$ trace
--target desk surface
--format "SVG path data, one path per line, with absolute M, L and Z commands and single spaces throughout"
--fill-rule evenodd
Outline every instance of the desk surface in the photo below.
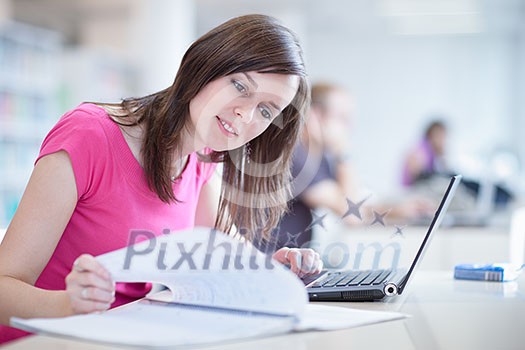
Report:
M 523 349 L 525 342 L 525 273 L 517 281 L 502 283 L 453 280 L 451 272 L 437 271 L 418 271 L 403 295 L 389 302 L 357 303 L 328 303 L 333 305 L 371 310 L 398 311 L 412 316 L 406 319 L 338 331 L 297 333 L 235 343 L 204 347 L 199 349 L 298 349 L 329 349 L 333 348 L 380 349 Z M 36 335 L 6 345 L 3 349 L 109 349 L 113 347 Z

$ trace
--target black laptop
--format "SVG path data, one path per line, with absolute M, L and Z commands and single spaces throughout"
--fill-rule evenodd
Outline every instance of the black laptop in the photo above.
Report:
M 461 175 L 457 175 L 452 177 L 448 186 L 417 253 L 409 269 L 377 270 L 369 270 L 365 271 L 357 270 L 347 270 L 343 271 L 335 270 L 324 270 L 320 274 L 303 279 L 308 292 L 310 301 L 370 301 L 401 295 L 410 277 L 423 255 L 431 237 L 440 225 L 444 217 L 448 207 L 461 180 Z

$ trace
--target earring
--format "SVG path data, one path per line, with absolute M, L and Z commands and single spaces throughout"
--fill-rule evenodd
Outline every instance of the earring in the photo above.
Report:
M 251 148 L 251 146 L 250 141 L 244 145 L 243 154 L 244 152 L 244 157 L 249 165 L 250 162 Z

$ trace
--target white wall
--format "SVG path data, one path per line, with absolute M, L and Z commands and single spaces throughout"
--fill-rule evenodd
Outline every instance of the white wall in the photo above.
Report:
M 185 52 L 195 37 L 195 17 L 194 2 L 190 0 L 136 0 L 131 12 L 129 39 L 129 51 L 139 67 L 139 76 L 140 86 L 136 87 L 139 95 L 149 94 L 164 89 L 172 84 L 182 58 Z
M 316 48 L 309 53 L 309 69 L 314 79 L 330 79 L 345 85 L 352 90 L 357 100 L 357 112 L 354 131 L 351 137 L 356 161 L 363 181 L 379 192 L 388 191 L 399 184 L 401 162 L 407 149 L 418 140 L 429 114 L 442 113 L 449 117 L 451 132 L 450 149 L 460 154 L 466 153 L 470 154 L 487 151 L 487 145 L 509 143 L 511 115 L 510 110 L 511 68 L 508 64 L 514 51 L 509 40 L 501 37 L 484 37 L 480 35 L 422 37 L 396 37 L 376 39 L 365 42 L 356 40 L 341 41 L 336 45 L 324 35 L 311 35 L 310 46 Z

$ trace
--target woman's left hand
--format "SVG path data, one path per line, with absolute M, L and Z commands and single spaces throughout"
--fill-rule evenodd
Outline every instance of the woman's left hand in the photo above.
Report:
M 312 249 L 308 248 L 293 248 L 283 247 L 275 252 L 272 257 L 279 262 L 285 265 L 289 265 L 292 272 L 294 272 L 298 277 L 302 278 L 306 276 L 316 274 L 321 272 L 323 265 L 319 254 Z

